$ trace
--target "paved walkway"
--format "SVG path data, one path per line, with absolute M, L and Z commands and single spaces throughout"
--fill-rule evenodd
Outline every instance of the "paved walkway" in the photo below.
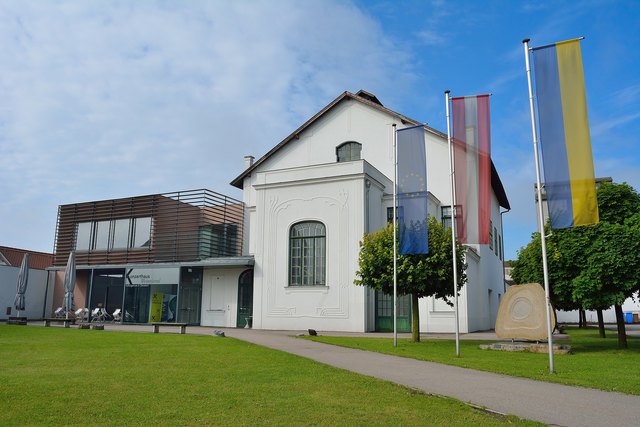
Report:
M 523 418 L 539 421 L 548 424 L 567 426 L 638 426 L 640 418 L 640 396 L 629 395 L 519 378 L 365 351 L 345 348 L 291 337 L 301 331 L 275 331 L 227 328 L 187 327 L 187 334 L 210 334 L 216 329 L 222 330 L 228 336 L 294 354 L 336 367 L 379 378 L 434 394 L 451 397 L 504 414 L 513 414 Z M 107 325 L 105 329 L 151 332 L 151 326 L 131 326 Z M 461 339 L 498 339 L 491 331 L 461 335 Z M 364 334 L 332 333 L 322 332 L 323 335 L 346 335 L 361 336 Z M 448 334 L 425 334 L 424 337 L 449 337 Z M 365 334 L 369 336 L 391 336 L 388 334 Z

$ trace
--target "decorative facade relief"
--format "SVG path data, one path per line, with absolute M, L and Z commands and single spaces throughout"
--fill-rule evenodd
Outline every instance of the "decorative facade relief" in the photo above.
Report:
M 346 190 L 342 189 L 337 192 L 337 197 L 318 196 L 307 198 L 293 198 L 281 201 L 275 196 L 269 197 L 269 207 L 265 215 L 265 222 L 267 233 L 263 236 L 266 256 L 264 285 L 266 292 L 266 315 L 270 317 L 308 317 L 331 318 L 349 318 L 349 285 L 343 283 L 348 280 L 348 261 L 341 261 L 340 257 L 349 255 L 349 194 Z M 327 286 L 288 286 L 289 238 L 289 229 L 293 223 L 306 220 L 319 220 L 327 227 L 326 253 L 326 268 Z M 323 304 L 308 312 L 301 312 L 301 307 L 294 305 L 290 306 L 285 303 L 295 293 L 300 300 L 300 294 L 325 294 L 324 302 L 329 297 L 337 298 L 337 304 L 328 306 Z M 332 282 L 339 281 L 343 285 L 338 285 Z M 336 276 L 335 268 L 339 269 Z M 288 255 L 282 258 L 283 253 Z

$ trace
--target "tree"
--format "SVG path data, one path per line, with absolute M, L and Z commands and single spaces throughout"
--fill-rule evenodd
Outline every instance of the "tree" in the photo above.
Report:
M 581 271 L 581 266 L 571 261 L 580 257 L 563 256 L 566 250 L 578 252 L 583 248 L 578 239 L 568 233 L 556 232 L 550 235 L 550 230 L 548 222 L 545 228 L 545 234 L 550 236 L 546 238 L 547 250 L 547 257 L 550 287 L 550 297 L 554 308 L 568 311 L 581 309 L 580 304 L 574 301 L 572 295 L 573 290 L 570 285 L 572 280 Z M 511 275 L 515 283 L 544 283 L 541 240 L 540 233 L 532 233 L 532 241 L 518 252 L 518 258 L 513 264 L 513 270 Z
M 619 348 L 626 348 L 626 334 L 621 306 L 624 300 L 638 291 L 638 270 L 640 262 L 640 196 L 630 185 L 603 182 L 597 189 L 600 223 L 595 225 L 555 230 L 547 240 L 547 249 L 552 302 L 560 309 L 593 309 L 598 311 L 600 334 L 604 338 L 604 327 L 602 311 L 614 304 L 618 328 Z M 519 252 L 512 276 L 517 283 L 542 280 L 542 262 L 539 233 L 533 233 L 532 242 Z M 549 228 L 544 231 L 549 234 Z
M 608 182 L 603 182 L 598 186 L 597 195 L 600 221 L 605 222 L 619 224 L 625 224 L 626 220 L 640 213 L 640 194 L 632 187 L 625 182 L 621 184 Z
M 416 254 L 400 255 L 397 260 L 397 290 L 399 295 L 411 294 L 412 298 L 412 342 L 420 342 L 418 299 L 430 296 L 443 299 L 450 305 L 454 304 L 448 299 L 453 296 L 453 276 L 451 230 L 443 226 L 434 218 L 429 216 L 427 221 L 429 254 Z M 389 224 L 373 234 L 366 234 L 360 243 L 359 266 L 354 283 L 358 285 L 365 285 L 387 294 L 393 294 L 393 226 Z M 464 246 L 457 244 L 457 263 L 458 291 L 466 282 L 466 265 L 464 261 Z
M 573 294 L 575 300 L 580 301 L 586 308 L 614 306 L 616 314 L 618 330 L 618 348 L 628 348 L 622 310 L 622 303 L 640 289 L 640 278 L 638 274 L 640 270 L 640 230 L 631 228 L 627 226 L 613 223 L 602 222 L 588 228 L 588 233 L 591 240 L 590 250 L 584 254 L 585 259 L 583 269 L 573 282 L 574 287 Z

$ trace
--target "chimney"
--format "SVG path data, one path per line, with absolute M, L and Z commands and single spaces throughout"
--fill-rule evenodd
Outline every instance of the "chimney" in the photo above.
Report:
M 252 166 L 254 162 L 254 156 L 248 155 L 244 157 L 245 165 L 245 170 L 246 170 Z

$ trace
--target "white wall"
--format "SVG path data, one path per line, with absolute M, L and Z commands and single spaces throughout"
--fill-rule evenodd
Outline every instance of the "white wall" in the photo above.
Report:
M 240 274 L 247 268 L 205 268 L 203 272 L 202 304 L 201 307 L 201 326 L 235 327 L 237 320 L 238 286 L 238 281 Z
M 369 233 L 378 230 L 386 223 L 386 208 L 392 205 L 392 178 L 394 173 L 393 124 L 403 127 L 398 118 L 354 100 L 347 100 L 337 105 L 260 165 L 243 183 L 243 196 L 250 230 L 248 252 L 255 257 L 254 280 L 254 327 L 269 329 L 305 329 L 357 331 L 371 330 L 374 323 L 374 293 L 353 285 L 359 249 L 358 244 L 367 226 Z M 487 248 L 478 248 L 489 264 L 480 266 L 480 258 L 469 260 L 469 282 L 459 299 L 461 332 L 492 328 L 498 308 L 498 298 L 503 294 L 502 261 Z M 289 229 L 294 223 L 307 220 L 321 221 L 327 228 L 327 287 L 288 287 L 288 243 Z M 447 139 L 426 130 L 427 184 L 430 194 L 429 213 L 440 219 L 440 205 L 450 205 L 449 161 Z M 424 299 L 419 302 L 422 330 L 437 332 L 450 332 L 454 331 L 453 310 L 441 301 Z M 347 141 L 355 141 L 362 145 L 361 157 L 364 161 L 336 163 L 336 147 Z M 496 198 L 493 194 L 492 219 L 501 234 L 499 208 Z M 489 305 L 488 289 L 492 294 L 491 315 L 487 312 Z M 366 182 L 369 178 L 374 182 L 367 191 Z
M 20 316 L 26 316 L 30 319 L 38 319 L 42 318 L 47 280 L 47 272 L 43 270 L 29 269 L 29 274 L 27 288 L 25 295 L 25 311 L 20 311 Z M 19 267 L 15 267 L 2 265 L 0 268 L 0 319 L 6 319 L 17 315 L 14 305 Z M 7 315 L 7 308 L 11 307 L 11 314 Z
M 357 266 L 358 244 L 364 233 L 364 216 L 365 181 L 369 180 L 378 193 L 383 186 L 373 177 L 380 174 L 364 161 L 356 161 L 283 170 L 259 172 L 256 181 L 256 228 L 261 231 L 253 234 L 255 253 L 254 284 L 254 327 L 266 329 L 303 329 L 361 331 L 366 330 L 365 302 L 366 288 L 353 285 Z M 300 221 L 318 221 L 324 224 L 326 229 L 326 286 L 289 286 L 289 233 L 291 226 Z
M 579 323 L 578 310 L 569 311 L 556 310 L 557 322 L 560 323 Z M 628 312 L 640 314 L 640 302 L 638 302 L 639 295 L 636 293 L 636 299 L 629 298 L 622 304 L 622 310 L 624 313 Z M 614 307 L 604 311 L 603 312 L 603 318 L 605 323 L 617 323 Z M 587 322 L 597 323 L 597 312 L 589 310 L 586 313 L 586 318 Z

